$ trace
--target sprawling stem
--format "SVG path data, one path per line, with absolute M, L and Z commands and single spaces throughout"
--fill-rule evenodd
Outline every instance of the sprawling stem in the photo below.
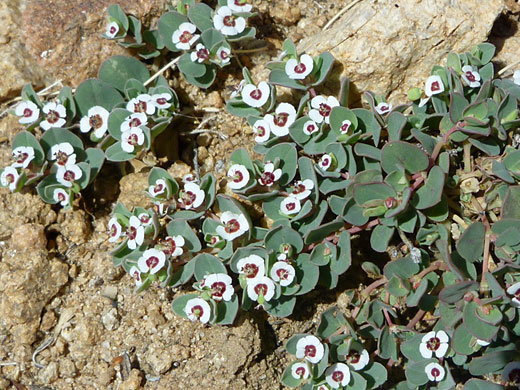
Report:
M 445 146 L 448 142 L 450 137 L 454 132 L 459 131 L 461 126 L 462 128 L 465 124 L 465 122 L 461 122 L 456 124 L 449 130 L 443 135 L 442 140 L 437 143 L 432 153 L 430 160 L 430 166 L 433 166 L 443 146 Z

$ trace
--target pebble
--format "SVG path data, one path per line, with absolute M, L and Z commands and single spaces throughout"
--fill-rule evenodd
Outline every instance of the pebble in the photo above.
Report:
M 143 377 L 141 372 L 137 369 L 132 369 L 129 377 L 126 381 L 122 382 L 120 388 L 119 386 L 119 390 L 137 390 L 142 388 L 141 384 Z
M 116 308 L 111 308 L 110 310 L 102 315 L 102 322 L 105 328 L 110 331 L 114 330 L 118 328 L 120 323 L 119 318 L 119 316 Z
M 103 290 L 102 294 L 101 295 L 112 300 L 116 300 L 118 292 L 118 288 L 115 286 L 107 285 Z

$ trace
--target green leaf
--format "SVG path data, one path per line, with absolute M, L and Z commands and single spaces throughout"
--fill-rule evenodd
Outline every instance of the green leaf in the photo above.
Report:
M 350 266 L 352 262 L 351 243 L 351 237 L 348 231 L 341 232 L 337 246 L 338 246 L 340 251 L 338 256 L 336 259 L 332 258 L 330 267 L 333 272 L 340 275 L 346 272 Z
M 286 185 L 292 181 L 296 173 L 297 167 L 298 156 L 296 151 L 295 144 L 291 143 L 282 143 L 276 145 L 269 149 L 264 158 L 264 164 L 268 161 L 274 162 L 276 159 L 280 159 L 280 163 L 279 167 L 282 171 L 282 175 L 279 180 L 279 184 L 282 186 Z
M 303 248 L 303 241 L 301 235 L 296 231 L 287 227 L 279 226 L 269 231 L 265 237 L 265 245 L 266 249 L 275 251 L 279 252 L 281 244 L 290 244 L 294 249 L 295 253 L 300 253 Z
M 81 117 L 87 115 L 89 109 L 94 106 L 100 106 L 110 111 L 117 105 L 124 101 L 122 96 L 115 88 L 101 80 L 97 79 L 88 79 L 81 83 L 76 90 L 74 97 L 79 113 Z
M 105 153 L 101 149 L 97 148 L 89 148 L 85 150 L 86 154 L 86 161 L 90 167 L 90 179 L 89 184 L 92 183 L 95 178 L 101 169 L 103 165 L 105 157 Z
M 390 141 L 396 141 L 401 139 L 401 134 L 407 123 L 407 119 L 401 112 L 397 111 L 392 111 L 386 118 L 387 125 L 387 129 Z
M 516 358 L 517 352 L 513 350 L 502 350 L 504 351 L 499 351 L 487 353 L 481 357 L 473 358 L 469 365 L 469 371 L 471 375 L 478 376 L 496 372 L 504 368 L 508 363 Z
M 168 286 L 175 287 L 182 285 L 188 282 L 192 277 L 194 273 L 195 263 L 195 258 L 192 259 L 182 267 L 174 272 L 169 279 Z
M 341 219 L 337 219 L 330 222 L 324 224 L 315 229 L 311 230 L 305 234 L 305 243 L 308 244 L 319 242 L 331 234 L 335 232 L 345 224 Z
M 363 183 L 361 184 L 355 184 L 353 193 L 356 203 L 360 206 L 366 207 L 370 207 L 369 205 L 375 201 L 383 201 L 389 198 L 398 196 L 392 187 L 385 183 Z
M 367 382 L 367 389 L 375 389 L 379 387 L 387 381 L 388 375 L 386 368 L 381 364 L 377 362 L 372 362 L 362 370 L 362 375 L 366 378 Z
M 186 80 L 190 83 L 203 89 L 210 87 L 213 83 L 216 77 L 216 69 L 214 65 L 204 64 L 205 69 L 206 69 L 205 73 L 201 76 L 197 77 L 183 73 Z
M 351 377 L 350 381 L 347 385 L 343 387 L 346 390 L 363 390 L 367 389 L 367 380 L 361 375 L 354 371 L 351 371 Z
M 431 169 L 424 185 L 416 191 L 412 200 L 412 204 L 416 209 L 421 210 L 433 207 L 440 202 L 444 188 L 445 175 L 441 168 L 435 165 Z
M 288 353 L 292 355 L 296 355 L 296 352 L 297 348 L 296 347 L 299 340 L 304 337 L 308 336 L 308 334 L 295 334 L 288 339 L 285 345 L 285 348 Z
M 174 236 L 181 235 L 185 240 L 185 247 L 191 252 L 197 253 L 202 249 L 201 244 L 197 236 L 188 223 L 184 220 L 173 220 L 169 222 L 166 229 L 169 236 Z
M 466 260 L 470 262 L 474 262 L 479 260 L 482 255 L 484 247 L 485 235 L 485 225 L 481 222 L 474 222 L 466 229 L 460 238 L 456 245 L 457 250 L 460 255 Z
M 489 324 L 483 321 L 477 316 L 476 311 L 478 307 L 477 303 L 473 302 L 467 302 L 463 312 L 463 316 L 464 324 L 467 329 L 472 335 L 478 339 L 482 340 L 489 341 L 496 335 L 499 329 L 498 327 Z
M 420 268 L 418 264 L 411 260 L 410 256 L 408 256 L 403 258 L 389 262 L 384 266 L 383 272 L 387 279 L 389 279 L 394 275 L 398 276 L 403 279 L 408 278 L 415 274 L 419 272 Z
M 457 354 L 466 355 L 470 355 L 475 352 L 474 348 L 472 346 L 472 341 L 474 342 L 473 336 L 467 330 L 465 326 L 461 323 L 455 330 L 451 339 L 451 347 Z
M 229 301 L 221 301 L 217 303 L 217 316 L 215 322 L 220 325 L 232 325 L 235 319 L 238 312 L 239 305 L 238 301 L 238 297 L 235 293 Z
M 108 7 L 107 11 L 108 15 L 116 21 L 117 21 L 120 26 L 126 31 L 128 31 L 129 27 L 129 23 L 128 18 L 125 13 L 118 4 L 113 4 Z
M 131 57 L 122 56 L 114 56 L 104 61 L 99 70 L 98 77 L 103 81 L 111 85 L 117 89 L 123 92 L 127 80 L 132 78 L 140 81 L 144 83 L 151 76 L 146 66 L 141 62 L 135 58 Z
M 464 296 L 467 292 L 472 291 L 476 291 L 480 285 L 476 282 L 472 281 L 463 281 L 447 286 L 440 292 L 439 297 L 440 300 L 446 303 L 452 304 L 459 302 Z
M 504 386 L 484 380 L 473 378 L 466 382 L 464 386 L 464 390 L 504 390 Z
M 36 138 L 33 134 L 25 130 L 18 133 L 14 138 L 12 144 L 12 148 L 13 150 L 19 147 L 23 146 L 28 147 L 32 147 L 34 150 L 34 158 L 32 162 L 37 166 L 41 166 L 45 160 L 45 154 L 40 144 Z
M 286 87 L 293 89 L 302 90 L 306 90 L 307 87 L 297 80 L 289 78 L 285 72 L 285 70 L 279 69 L 275 69 L 270 72 L 269 77 L 269 83 Z
M 299 361 L 294 361 L 288 366 L 287 366 L 282 375 L 281 379 L 281 383 L 285 386 L 293 388 L 295 388 L 301 385 L 303 381 L 303 379 L 298 379 L 293 377 L 292 372 L 292 367 L 296 364 L 302 363 Z
M 282 318 L 290 316 L 293 312 L 296 302 L 296 297 L 290 297 L 281 295 L 280 298 L 265 303 L 265 311 L 274 316 Z
M 347 324 L 347 319 L 338 307 L 335 306 L 322 313 L 318 327 L 317 332 L 317 336 L 323 339 L 327 339 L 335 333 L 339 329 Z
M 121 142 L 116 142 L 116 143 L 112 145 L 105 151 L 106 159 L 110 161 L 119 162 L 132 160 L 136 155 L 133 153 L 128 153 L 122 150 L 121 146 Z
M 171 51 L 176 52 L 180 51 L 175 45 L 172 40 L 173 33 L 177 30 L 182 23 L 189 21 L 185 16 L 177 12 L 167 12 L 160 17 L 158 24 L 158 28 L 160 36 L 166 47 Z
M 199 77 L 203 76 L 206 72 L 206 65 L 202 63 L 192 61 L 189 53 L 184 53 L 180 58 L 178 65 L 180 71 L 187 75 L 195 77 Z
M 507 191 L 503 203 L 501 213 L 502 217 L 512 218 L 516 219 L 520 219 L 520 186 L 510 186 Z
M 449 117 L 451 120 L 451 122 L 455 124 L 460 121 L 464 118 L 464 111 L 469 104 L 465 97 L 460 93 L 455 92 L 455 93 L 450 94 L 450 108 Z
M 381 151 L 381 165 L 385 172 L 389 173 L 401 167 L 407 170 L 409 173 L 414 174 L 420 171 L 427 169 L 429 164 L 429 158 L 423 151 L 416 146 L 402 141 L 393 141 L 386 144 Z
M 385 325 L 381 330 L 378 339 L 378 348 L 380 357 L 384 359 L 388 359 L 397 360 L 398 358 L 398 348 L 396 340 L 394 336 L 391 332 L 389 328 Z
M 226 268 L 218 258 L 209 254 L 201 253 L 195 257 L 192 261 L 196 261 L 195 262 L 194 274 L 197 281 L 201 281 L 207 274 L 222 273 L 227 274 Z
M 172 303 L 172 308 L 175 313 L 180 316 L 184 318 L 188 318 L 185 312 L 185 308 L 188 301 L 195 298 L 199 298 L 199 294 L 187 294 L 176 298 L 174 300 Z
M 390 240 L 394 234 L 395 228 L 382 225 L 377 225 L 373 230 L 370 237 L 370 244 L 373 250 L 381 253 L 386 251 Z
M 320 63 L 317 74 L 315 76 L 316 81 L 311 85 L 316 86 L 321 84 L 325 79 L 331 70 L 335 60 L 333 56 L 328 52 L 326 52 L 319 55 Z
M 407 380 L 411 383 L 416 386 L 420 386 L 425 384 L 429 381 L 426 373 L 425 369 L 427 365 L 436 360 L 430 359 L 425 359 L 419 362 L 413 363 L 407 365 L 405 373 Z
M 213 28 L 208 28 L 207 30 L 203 30 L 203 32 L 201 35 L 201 40 L 205 47 L 209 49 L 211 52 L 218 49 L 222 45 L 225 40 L 225 36 L 217 30 Z M 198 3 L 201 4 L 203 3 Z
M 451 68 L 457 72 L 458 73 L 460 73 L 462 68 L 461 63 L 459 56 L 455 53 L 449 53 L 447 57 L 447 66 Z
M 212 17 L 211 16 L 213 12 L 212 8 L 205 4 L 201 3 L 197 3 L 189 7 L 188 17 L 192 23 L 196 25 L 199 30 L 204 31 L 213 27 Z M 205 46 L 209 49 L 212 47 Z
M 358 120 L 354 112 L 345 107 L 337 106 L 332 109 L 330 116 L 330 125 L 333 131 L 340 135 L 342 135 L 341 128 L 343 121 L 348 120 L 352 123 L 351 124 L 348 131 L 353 133 L 357 129 L 358 125 Z
M 52 146 L 61 143 L 67 142 L 71 144 L 76 154 L 78 160 L 83 160 L 85 154 L 84 151 L 83 141 L 77 136 L 68 130 L 60 128 L 51 128 L 44 133 L 40 140 L 40 143 L 47 158 L 50 159 L 50 150 Z

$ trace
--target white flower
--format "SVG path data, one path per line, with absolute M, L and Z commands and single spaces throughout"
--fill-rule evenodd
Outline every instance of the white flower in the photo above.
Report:
M 262 174 L 258 180 L 258 183 L 263 186 L 270 186 L 274 184 L 275 182 L 279 180 L 282 174 L 282 170 L 280 168 L 274 169 L 274 164 L 272 163 L 266 163 L 264 166 Z
M 308 120 L 310 121 L 306 121 L 303 126 L 303 132 L 308 135 L 312 135 L 314 133 L 319 131 L 319 127 L 318 126 L 313 120 Z
M 301 209 L 301 205 L 300 200 L 296 197 L 291 195 L 283 199 L 280 205 L 280 210 L 283 214 L 287 215 L 291 215 L 298 214 Z
M 305 363 L 298 362 L 298 363 L 293 364 L 291 368 L 291 375 L 296 379 L 302 379 L 304 380 L 308 378 L 310 373 L 309 364 Z
M 325 372 L 326 377 L 326 381 L 332 388 L 336 389 L 340 387 L 346 386 L 350 381 L 350 369 L 346 364 L 342 363 L 336 363 L 328 368 Z
M 145 273 L 150 271 L 150 274 L 154 274 L 160 271 L 164 267 L 166 260 L 166 256 L 163 251 L 158 250 L 153 248 L 145 251 L 138 261 L 138 266 L 140 271 Z
M 269 123 L 265 120 L 261 119 L 256 121 L 253 126 L 253 130 L 254 134 L 256 134 L 255 140 L 257 143 L 261 143 L 265 142 L 269 139 L 270 135 L 270 128 Z
M 202 323 L 206 323 L 210 320 L 211 309 L 209 304 L 204 299 L 200 298 L 195 298 L 188 300 L 184 310 L 187 316 L 191 321 L 195 321 L 199 320 Z
M 247 285 L 247 292 L 248 296 L 251 300 L 256 301 L 261 304 L 270 300 L 274 296 L 275 290 L 275 285 L 273 281 L 269 278 L 265 276 L 261 276 L 250 280 Z
M 117 241 L 121 235 L 122 233 L 122 228 L 120 224 L 117 219 L 114 217 L 109 220 L 108 224 L 109 236 L 109 242 L 113 243 Z
M 137 267 L 133 266 L 132 266 L 129 272 L 130 276 L 134 279 L 137 287 L 141 286 L 142 284 L 142 282 L 141 273 Z
M 250 175 L 248 169 L 243 165 L 237 164 L 233 164 L 229 169 L 227 175 L 230 180 L 228 181 L 228 185 L 230 188 L 235 190 L 244 188 L 248 183 L 250 179 Z
M 427 78 L 425 85 L 425 93 L 427 97 L 431 97 L 433 95 L 439 94 L 443 92 L 444 92 L 445 88 L 443 83 L 441 77 L 437 75 L 432 75 Z
M 191 173 L 189 174 L 184 175 L 183 180 L 182 178 L 183 183 L 194 182 L 198 181 L 197 180 L 196 177 L 192 174 Z
M 278 282 L 282 286 L 286 286 L 290 285 L 293 281 L 295 277 L 295 270 L 293 266 L 284 261 L 277 261 L 273 266 L 270 273 L 271 278 L 276 282 Z
M 10 165 L 14 168 L 27 168 L 35 156 L 34 149 L 33 147 L 20 146 L 16 148 L 12 151 L 12 156 L 16 162 Z
M 326 384 L 322 384 L 320 385 L 315 389 L 318 390 L 329 390 L 329 388 Z
M 141 224 L 140 220 L 135 216 L 131 216 L 129 220 L 129 226 L 126 232 L 128 238 L 128 242 L 127 244 L 129 249 L 133 250 L 142 245 L 144 241 L 144 228 Z
M 15 111 L 16 116 L 20 117 L 19 123 L 24 124 L 28 124 L 33 123 L 39 119 L 40 110 L 36 104 L 31 101 L 22 101 L 16 106 Z
M 227 0 L 227 5 L 231 10 L 235 12 L 242 13 L 250 12 L 252 8 L 252 5 L 248 4 L 246 0 Z
M 127 103 L 126 108 L 129 111 L 135 113 L 142 113 L 148 115 L 154 115 L 156 107 L 153 100 L 151 95 L 147 94 L 141 94 L 134 98 L 133 98 Z
M 277 136 L 281 137 L 289 134 L 289 128 L 294 122 L 296 118 L 296 112 L 295 107 L 288 103 L 280 103 L 275 111 L 275 115 L 269 114 L 265 115 L 264 119 L 269 125 L 271 132 Z
M 342 134 L 347 134 L 350 132 L 350 128 L 352 124 L 350 120 L 344 120 L 341 125 L 340 128 L 341 135 Z
M 477 70 L 474 70 L 472 66 L 471 65 L 467 65 L 462 67 L 462 72 L 461 77 L 464 81 L 469 87 L 474 88 L 480 87 L 481 83 L 480 84 L 481 77 Z
M 217 59 L 223 64 L 226 64 L 230 62 L 230 58 L 231 50 L 226 47 L 222 46 L 217 50 L 216 55 Z
M 381 115 L 383 115 L 389 113 L 392 109 L 392 104 L 391 104 L 384 102 L 380 102 L 375 108 L 376 112 Z
M 108 122 L 109 112 L 104 108 L 100 106 L 94 106 L 89 109 L 86 116 L 82 117 L 80 121 L 80 131 L 83 133 L 88 133 L 93 128 L 95 136 L 99 139 L 103 137 L 108 129 Z
M 69 193 L 63 189 L 61 188 L 56 188 L 53 192 L 53 198 L 56 203 L 60 202 L 61 206 L 65 206 L 69 205 L 70 199 Z
M 270 94 L 270 89 L 268 83 L 262 80 L 257 86 L 253 84 L 246 84 L 243 88 L 241 93 L 242 99 L 246 104 L 252 107 L 258 108 L 263 106 L 268 101 Z
M 147 118 L 146 114 L 142 113 L 138 112 L 140 113 L 135 113 L 130 115 L 122 122 L 120 130 L 123 132 L 131 130 L 132 128 L 136 128 L 143 125 L 147 125 Z
M 237 263 L 237 268 L 240 274 L 245 275 L 245 277 L 249 279 L 253 279 L 258 277 L 265 276 L 265 266 L 264 259 L 257 255 L 253 255 L 240 259 Z
M 236 214 L 229 211 L 224 211 L 220 217 L 220 221 L 223 226 L 218 226 L 216 229 L 216 233 L 224 239 L 230 241 L 240 236 L 246 232 L 250 230 L 249 224 L 246 218 L 243 214 Z
M 519 70 L 515 70 L 514 74 L 513 75 L 513 80 L 514 84 L 520 85 L 520 68 Z
M 56 174 L 56 178 L 58 182 L 66 187 L 72 187 L 73 182 L 80 179 L 83 175 L 82 171 L 78 165 L 74 164 L 68 164 L 64 166 L 59 165 Z
M 508 294 L 513 296 L 511 303 L 513 307 L 520 308 L 520 282 L 517 282 L 509 287 L 507 290 Z
M 18 172 L 14 167 L 9 166 L 5 168 L 4 169 L 0 177 L 0 182 L 3 187 L 8 187 L 11 192 L 15 191 L 17 187 L 18 181 L 20 177 L 19 173 Z
M 189 50 L 194 43 L 199 39 L 200 35 L 194 34 L 196 30 L 196 26 L 193 24 L 184 21 L 172 35 L 172 41 L 175 45 L 177 49 L 182 50 Z
M 141 223 L 144 227 L 149 226 L 152 222 L 152 217 L 147 213 L 140 213 L 142 214 L 138 214 L 137 218 L 138 217 Z
M 299 339 L 296 345 L 296 356 L 299 360 L 304 358 L 313 364 L 319 363 L 322 359 L 324 355 L 324 346 L 317 337 L 312 335 L 308 335 L 303 337 Z
M 332 163 L 332 157 L 328 154 L 323 154 L 318 163 L 319 168 L 320 168 L 324 171 L 326 171 L 331 167 Z
M 309 117 L 317 123 L 322 123 L 324 120 L 327 125 L 330 121 L 330 115 L 333 108 L 340 105 L 338 100 L 333 96 L 326 97 L 321 95 L 314 97 L 311 101 L 311 106 L 312 108 L 309 112 Z
M 439 364 L 434 362 L 430 362 L 432 363 L 427 364 L 425 368 L 425 373 L 426 373 L 429 380 L 439 382 L 443 379 L 445 375 L 445 371 L 443 367 Z
M 40 126 L 44 131 L 48 130 L 52 127 L 62 127 L 66 122 L 66 111 L 65 107 L 61 104 L 54 102 L 49 102 L 42 109 L 46 117 L 44 121 L 40 122 Z
M 186 209 L 195 209 L 202 205 L 205 198 L 205 192 L 196 184 L 192 182 L 189 182 L 184 184 L 184 190 L 180 192 L 180 197 L 178 200 L 180 207 Z
M 232 281 L 231 277 L 226 274 L 222 273 L 217 273 L 215 274 L 210 274 L 205 276 L 200 285 L 202 287 L 208 288 L 211 290 L 212 298 L 217 301 L 223 300 L 226 301 L 230 301 L 234 293 L 234 289 L 232 285 Z
M 353 350 L 351 350 L 347 356 L 346 360 L 349 365 L 356 371 L 361 370 L 369 363 L 369 355 L 367 350 L 363 349 L 361 352 Z
M 433 354 L 438 358 L 444 357 L 447 351 L 449 346 L 448 342 L 449 338 L 447 334 L 441 330 L 437 332 L 432 331 L 423 336 L 422 341 L 419 348 L 421 355 L 426 359 L 432 358 Z
M 208 49 L 202 44 L 198 43 L 195 49 L 195 51 L 190 54 L 190 58 L 192 62 L 195 62 L 202 63 L 206 61 L 210 58 L 210 54 Z
M 520 362 L 516 361 L 512 361 L 507 364 L 504 368 L 502 374 L 503 381 L 515 384 L 520 384 Z
M 110 22 L 106 27 L 106 36 L 112 39 L 112 38 L 116 37 L 119 31 L 119 25 L 115 22 Z
M 214 27 L 222 33 L 223 35 L 232 36 L 242 33 L 245 30 L 246 22 L 244 18 L 233 15 L 232 11 L 228 6 L 224 6 L 219 8 L 213 18 Z
M 304 179 L 306 180 L 296 182 L 293 187 L 293 191 L 291 192 L 291 196 L 293 196 L 300 200 L 306 199 L 311 193 L 311 191 L 314 187 L 314 183 L 313 181 L 309 179 Z
M 171 107 L 171 103 L 168 102 L 172 99 L 172 95 L 168 93 L 163 93 L 159 94 L 155 94 L 151 96 L 152 105 L 153 103 L 157 109 L 166 109 L 170 107 Z
M 67 142 L 56 144 L 52 146 L 49 152 L 49 160 L 56 160 L 56 164 L 59 166 L 72 165 L 76 163 L 76 157 L 73 146 Z
M 163 179 L 157 179 L 154 185 L 149 186 L 148 191 L 149 195 L 154 198 L 159 196 L 160 195 L 164 194 L 168 197 L 168 187 L 166 181 Z
M 484 340 L 478 339 L 476 340 L 476 344 L 477 344 L 481 346 L 487 346 L 491 344 L 490 342 Z
M 185 240 L 182 236 L 179 235 L 175 236 L 168 236 L 161 242 L 162 246 L 162 250 L 165 254 L 170 256 L 175 257 L 181 256 L 184 252 L 182 248 L 185 244 Z
M 122 150 L 128 153 L 133 153 L 136 146 L 140 146 L 144 144 L 145 138 L 143 130 L 139 127 L 134 127 L 129 130 L 122 132 L 121 139 L 121 146 Z
M 290 79 L 297 79 L 299 80 L 304 79 L 312 72 L 314 64 L 311 56 L 307 54 L 300 55 L 299 61 L 295 59 L 289 59 L 286 63 L 285 67 L 285 71 L 287 75 Z

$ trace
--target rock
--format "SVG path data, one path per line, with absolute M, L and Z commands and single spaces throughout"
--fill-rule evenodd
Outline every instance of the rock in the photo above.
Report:
M 450 0 L 403 0 L 398 2 L 387 0 L 370 0 L 360 2 L 350 9 L 327 30 L 306 38 L 298 44 L 298 51 L 316 55 L 329 50 L 343 67 L 334 71 L 349 78 L 361 92 L 369 90 L 381 95 L 389 96 L 390 100 L 396 102 L 405 102 L 407 89 L 415 86 L 424 87 L 424 82 L 434 64 L 441 63 L 450 51 L 463 52 L 486 40 L 494 22 L 500 14 L 504 6 L 503 0 L 489 0 L 483 8 L 480 0 L 461 0 L 454 2 Z
M 135 368 L 131 370 L 129 378 L 120 384 L 119 389 L 121 390 L 137 390 L 141 388 L 141 383 L 143 379 L 142 373 L 137 369 L 135 369 Z
M 164 12 L 165 2 L 161 0 L 143 0 L 138 2 L 131 0 L 106 0 L 84 1 L 50 0 L 43 2 L 39 0 L 29 0 L 22 18 L 22 34 L 25 38 L 28 51 L 32 54 L 39 65 L 49 72 L 57 79 L 61 79 L 64 83 L 76 86 L 84 80 L 90 77 L 95 77 L 102 62 L 114 54 L 130 54 L 130 52 L 120 47 L 114 42 L 101 37 L 107 23 L 107 14 L 106 10 L 109 5 L 115 3 L 119 4 L 127 14 L 132 14 L 142 21 L 146 26 L 157 20 L 160 15 Z
M 118 201 L 122 202 L 125 206 L 131 210 L 132 208 L 137 206 L 145 208 L 151 207 L 152 203 L 149 197 L 144 193 L 148 188 L 148 173 L 134 173 L 124 176 L 119 183 L 121 191 Z
M 1 325 L 11 328 L 11 332 L 16 343 L 27 344 L 33 343 L 36 338 L 35 334 L 40 322 L 41 311 L 48 302 L 56 295 L 59 290 L 68 280 L 68 266 L 55 259 L 48 259 L 47 251 L 18 252 L 11 251 L 6 253 L 0 264 L 0 311 L 3 315 L 0 319 Z
M 40 371 L 38 375 L 41 382 L 47 385 L 52 383 L 58 379 L 58 364 L 55 362 L 51 362 Z
M 165 348 L 164 342 L 156 341 L 148 347 L 147 352 L 145 356 L 145 360 L 150 366 L 152 370 L 154 375 L 159 375 L 164 373 L 168 371 L 172 365 L 174 360 L 174 357 L 172 352 L 169 348 Z
M 57 223 L 53 227 L 61 233 L 67 243 L 72 243 L 78 245 L 87 242 L 91 232 L 91 227 L 89 217 L 84 210 L 80 210 L 69 209 L 66 211 L 59 212 Z
M 214 91 L 210 93 L 209 93 L 204 100 L 205 106 L 206 107 L 217 108 L 221 108 L 225 105 L 219 91 Z
M 105 328 L 110 331 L 117 329 L 119 325 L 119 316 L 116 308 L 112 308 L 102 315 L 102 322 Z
M 38 65 L 36 59 L 27 51 L 20 33 L 22 8 L 24 1 L 16 0 L 2 0 L 0 4 L 0 50 L 3 54 L 0 58 L 0 73 L 2 76 L 0 79 L 0 101 L 19 94 L 24 84 L 28 83 L 32 83 L 34 87 L 39 88 L 45 84 L 46 80 L 45 73 L 42 68 Z
M 520 32 L 518 28 L 518 18 L 504 13 L 494 26 L 490 36 L 489 41 L 497 46 L 497 52 L 493 62 L 497 64 L 499 69 L 517 62 L 520 48 Z M 515 70 L 520 68 L 518 64 L 502 76 L 507 77 L 511 76 Z M 520 4 L 516 4 L 520 9 Z
M 10 244 L 11 248 L 19 252 L 24 252 L 38 250 L 43 250 L 46 248 L 47 240 L 44 231 L 44 226 L 37 224 L 24 224 L 15 228 L 11 237 Z
M 278 1 L 276 5 L 272 6 L 271 10 L 276 10 L 276 12 L 272 12 L 272 16 L 275 22 L 282 24 L 286 26 L 290 26 L 296 24 L 301 17 L 301 13 L 300 8 L 298 4 L 289 4 L 284 0 L 282 1 Z
M 105 286 L 105 287 L 101 295 L 112 300 L 116 300 L 118 291 L 118 289 L 116 286 L 108 285 L 110 286 Z

